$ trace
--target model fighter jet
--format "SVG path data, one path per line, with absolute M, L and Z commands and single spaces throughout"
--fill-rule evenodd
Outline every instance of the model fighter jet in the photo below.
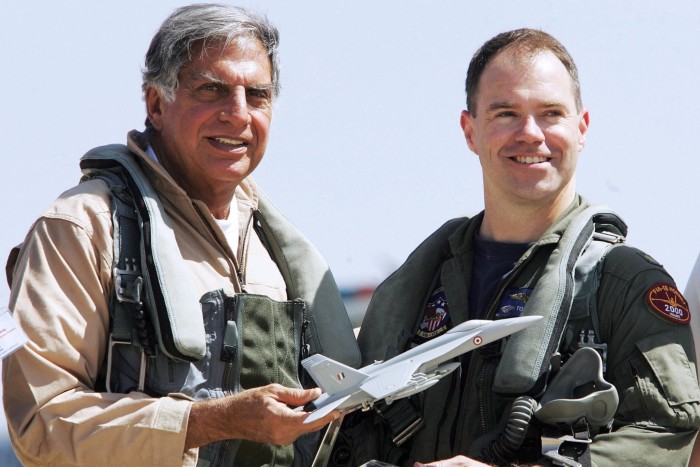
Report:
M 361 407 L 364 411 L 369 409 L 378 401 L 384 399 L 387 404 L 427 389 L 460 366 L 459 362 L 443 363 L 465 353 L 514 333 L 531 325 L 540 320 L 542 316 L 524 316 L 493 321 L 489 320 L 468 320 L 453 328 L 443 335 L 415 347 L 385 362 L 376 362 L 357 370 L 319 354 L 314 355 L 302 361 L 304 367 L 323 392 L 321 396 L 304 407 L 304 411 L 311 412 L 304 423 L 309 423 L 322 417 L 336 409 L 349 412 Z

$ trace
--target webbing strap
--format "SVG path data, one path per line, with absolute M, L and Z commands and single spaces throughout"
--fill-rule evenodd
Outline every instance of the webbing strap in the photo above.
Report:
M 140 240 L 136 245 L 149 254 L 142 254 L 140 265 L 148 311 L 156 333 L 160 349 L 172 359 L 180 361 L 197 361 L 206 355 L 206 342 L 203 322 L 200 314 L 193 311 L 200 309 L 199 302 L 190 285 L 191 279 L 182 268 L 182 258 L 170 220 L 158 195 L 131 152 L 123 145 L 107 145 L 90 150 L 81 160 L 81 167 L 86 174 L 106 171 L 121 174 L 134 202 L 137 215 Z M 121 277 L 127 277 L 129 271 L 125 272 Z M 128 287 L 123 287 L 123 291 L 129 292 Z M 125 268 L 132 266 L 125 263 Z
M 588 250 L 589 255 L 584 263 L 590 266 L 596 264 L 607 248 L 588 248 L 594 238 L 595 227 L 594 216 L 618 217 L 607 208 L 602 206 L 591 206 L 580 213 L 572 220 L 550 256 L 544 271 L 526 305 L 523 316 L 540 316 L 544 318 L 527 329 L 511 336 L 507 343 L 494 380 L 494 392 L 525 394 L 531 391 L 549 369 L 550 359 L 559 346 L 576 292 L 575 287 L 576 282 L 575 275 L 582 254 Z M 609 242 L 607 238 L 595 236 L 598 241 Z

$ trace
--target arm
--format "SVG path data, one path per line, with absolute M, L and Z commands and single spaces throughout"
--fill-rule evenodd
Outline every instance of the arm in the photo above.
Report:
M 663 268 L 633 248 L 617 247 L 610 252 L 605 264 L 597 301 L 601 338 L 608 343 L 608 367 L 606 379 L 616 385 L 620 399 L 612 433 L 597 436 L 592 446 L 592 460 L 599 466 L 614 465 L 683 465 L 687 462 L 696 432 L 700 424 L 700 392 L 694 370 L 695 357 L 689 325 L 676 323 L 651 308 L 645 300 L 648 289 L 658 283 L 674 283 Z
M 308 424 L 303 423 L 308 414 L 302 411 L 294 411 L 288 406 L 302 406 L 320 396 L 321 391 L 317 388 L 307 390 L 287 388 L 277 384 L 270 385 L 245 391 L 225 398 L 204 400 L 194 403 L 190 412 L 185 448 L 192 448 L 226 439 L 243 439 L 277 445 L 288 445 L 304 434 L 317 431 L 340 415 L 337 410 L 325 417 Z
M 186 423 L 192 402 L 174 397 L 155 399 L 140 393 L 110 394 L 95 392 L 95 384 L 105 355 L 109 318 L 107 301 L 111 294 L 111 215 L 108 198 L 86 193 L 87 183 L 78 187 L 81 201 L 70 200 L 77 195 L 75 190 L 67 193 L 35 225 L 26 239 L 15 269 L 10 305 L 16 319 L 31 340 L 26 347 L 3 362 L 4 403 L 11 437 L 18 456 L 26 464 L 98 465 L 107 457 L 115 463 L 182 465 Z

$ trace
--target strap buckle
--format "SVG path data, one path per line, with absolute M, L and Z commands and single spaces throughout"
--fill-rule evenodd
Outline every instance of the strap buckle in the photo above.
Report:
M 586 440 L 578 439 L 571 435 L 567 435 L 557 438 L 542 436 L 542 451 L 543 455 L 552 461 L 554 465 L 570 467 L 583 467 L 583 464 L 570 457 L 560 454 L 560 448 L 565 443 L 572 443 L 591 444 L 591 439 Z
M 115 280 L 115 293 L 117 298 L 120 302 L 137 303 L 141 303 L 141 294 L 143 287 L 143 280 L 140 268 L 137 262 L 136 258 L 125 258 L 125 268 L 121 269 L 117 267 L 114 268 L 113 273 Z
M 375 403 L 375 409 L 388 426 L 391 432 L 393 442 L 398 446 L 405 442 L 423 427 L 424 423 L 423 419 L 407 398 L 404 398 L 387 405 L 381 403 L 381 408 Z
M 132 345 L 131 340 L 123 340 L 115 338 L 110 332 L 107 356 L 107 363 L 105 387 L 108 393 L 112 393 L 111 384 L 112 367 L 113 355 L 113 347 L 116 345 Z M 143 347 L 141 347 L 141 355 L 139 372 L 138 391 L 144 392 L 147 361 L 146 354 Z

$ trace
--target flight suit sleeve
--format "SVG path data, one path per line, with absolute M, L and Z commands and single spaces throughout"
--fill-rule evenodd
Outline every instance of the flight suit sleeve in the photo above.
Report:
M 591 449 L 593 463 L 598 466 L 627 465 L 686 465 L 700 421 L 700 394 L 695 365 L 695 354 L 689 322 L 690 318 L 687 303 L 666 271 L 653 259 L 639 250 L 624 246 L 611 249 L 604 264 L 597 300 L 600 338 L 608 344 L 608 353 L 606 379 L 617 387 L 620 400 L 612 432 L 596 436 Z
M 107 196 L 83 194 L 81 203 L 68 209 L 58 208 L 79 194 L 68 192 L 35 224 L 26 239 L 15 266 L 10 302 L 14 317 L 31 341 L 3 362 L 3 401 L 10 434 L 16 453 L 24 465 L 101 465 L 107 460 L 114 465 L 188 465 L 196 463 L 196 449 L 183 454 L 188 416 L 192 402 L 180 396 L 152 398 L 142 393 L 116 394 L 95 392 L 95 385 L 106 354 L 109 322 L 108 298 L 111 294 L 112 243 L 111 238 L 111 213 Z M 78 192 L 88 189 L 89 182 L 80 185 Z
M 692 315 L 700 316 L 700 255 L 699 255 L 692 270 L 684 291 L 684 295 L 688 302 L 689 308 Z M 691 319 L 690 325 L 692 332 L 697 357 L 698 350 L 700 349 L 700 319 Z M 700 368 L 696 358 L 696 367 L 700 373 Z

